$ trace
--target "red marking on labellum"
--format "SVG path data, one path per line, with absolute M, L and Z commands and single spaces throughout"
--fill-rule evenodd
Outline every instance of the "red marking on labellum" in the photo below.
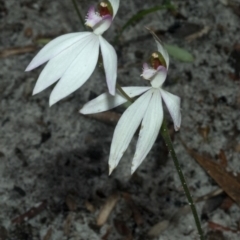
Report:
M 101 2 L 99 5 L 99 12 L 100 16 L 102 16 L 111 15 L 112 17 L 112 14 L 108 5 L 106 2 Z
M 151 57 L 151 66 L 155 69 L 156 69 L 160 66 L 165 66 L 163 65 L 165 64 L 160 61 L 158 53 L 153 53 Z

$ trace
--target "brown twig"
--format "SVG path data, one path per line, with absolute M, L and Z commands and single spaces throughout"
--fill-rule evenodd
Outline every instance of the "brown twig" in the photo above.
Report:
M 211 29 L 211 28 L 210 26 L 206 26 L 204 27 L 198 32 L 194 33 L 190 35 L 185 38 L 186 41 L 190 42 L 194 40 L 202 37 L 207 34 L 208 34 Z
M 30 46 L 20 47 L 14 47 L 5 49 L 1 51 L 0 52 L 0 58 L 4 58 L 15 55 L 23 54 L 27 53 L 34 52 L 37 50 L 37 46 L 31 45 Z
M 12 220 L 12 223 L 16 224 L 20 224 L 33 218 L 39 214 L 44 210 L 46 209 L 47 205 L 47 200 L 43 200 L 43 201 L 37 204 L 30 209 L 28 211 L 21 215 L 17 217 Z

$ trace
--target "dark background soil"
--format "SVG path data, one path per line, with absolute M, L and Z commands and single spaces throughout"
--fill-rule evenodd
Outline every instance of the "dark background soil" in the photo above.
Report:
M 30 72 L 23 72 L 39 48 L 35 41 L 41 38 L 53 38 L 65 33 L 83 31 L 73 7 L 71 1 L 21 0 L 0 0 L 0 126 L 0 239 L 21 240 L 44 239 L 72 239 L 94 240 L 103 239 L 115 240 L 120 239 L 150 239 L 148 232 L 155 224 L 160 223 L 156 228 L 160 236 L 154 239 L 167 240 L 184 239 L 188 240 L 199 239 L 190 210 L 185 207 L 187 202 L 172 162 L 160 136 L 146 159 L 134 175 L 130 177 L 130 167 L 135 148 L 137 136 L 135 136 L 118 167 L 109 178 L 108 173 L 108 156 L 114 125 L 83 117 L 78 112 L 82 105 L 107 89 L 102 71 L 97 69 L 84 86 L 49 109 L 48 100 L 52 87 L 33 97 L 32 91 L 42 67 Z M 166 112 L 176 151 L 195 200 L 219 188 L 215 181 L 188 155 L 181 142 L 180 138 L 191 148 L 208 155 L 217 161 L 217 156 L 222 148 L 227 158 L 227 169 L 236 174 L 240 172 L 239 156 L 240 148 L 240 93 L 239 89 L 240 57 L 240 10 L 238 1 L 209 0 L 197 1 L 184 0 L 171 2 L 177 7 L 177 12 L 159 11 L 149 15 L 124 32 L 119 43 L 114 45 L 118 54 L 118 80 L 121 85 L 142 85 L 146 84 L 140 77 L 142 66 L 151 52 L 155 50 L 155 43 L 143 26 L 151 27 L 167 44 L 174 44 L 187 50 L 194 55 L 194 61 L 190 63 L 182 62 L 171 58 L 169 75 L 164 88 L 182 98 L 182 126 L 179 133 L 174 132 L 171 120 Z M 223 203 L 230 201 L 226 194 L 222 193 L 196 204 L 204 231 L 211 240 L 218 239 L 239 240 L 240 209 L 234 202 L 223 207 Z M 114 38 L 125 22 L 139 10 L 156 6 L 156 1 L 121 1 L 119 11 L 111 28 L 104 36 L 113 44 Z M 102 206 L 113 194 L 119 194 L 119 199 L 107 222 L 101 227 L 96 227 L 96 219 Z M 209 32 L 188 42 L 185 38 L 199 31 L 205 27 L 210 27 Z M 77 1 L 84 16 L 93 2 L 85 1 Z M 21 219 L 30 208 L 35 212 L 33 219 Z M 213 222 L 227 228 L 216 231 L 208 222 Z M 23 53 L 19 55 L 19 47 L 33 46 L 30 53 L 24 48 Z M 126 192 L 130 194 L 132 201 L 127 201 Z M 125 109 L 121 107 L 115 111 L 120 113 Z

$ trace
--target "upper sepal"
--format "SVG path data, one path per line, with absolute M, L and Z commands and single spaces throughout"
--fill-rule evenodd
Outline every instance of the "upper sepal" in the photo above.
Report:
M 113 18 L 114 18 L 117 12 L 119 7 L 119 2 L 121 1 L 117 0 L 109 0 L 110 3 L 112 7 L 113 11 Z
M 169 64 L 169 56 L 167 50 L 164 48 L 163 43 L 158 37 L 151 29 L 147 28 L 146 28 L 153 36 L 155 40 L 157 45 L 158 51 L 162 56 L 164 59 L 166 63 L 166 67 L 168 70 Z

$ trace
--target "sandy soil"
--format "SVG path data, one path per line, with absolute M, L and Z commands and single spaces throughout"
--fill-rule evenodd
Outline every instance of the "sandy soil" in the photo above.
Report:
M 154 225 L 159 223 L 152 239 L 167 240 L 183 239 L 190 240 L 198 239 L 196 228 L 183 191 L 171 159 L 160 135 L 150 153 L 136 173 L 131 178 L 130 173 L 131 160 L 134 153 L 137 136 L 134 137 L 119 166 L 109 178 L 108 173 L 108 155 L 114 126 L 81 116 L 78 111 L 84 103 L 106 90 L 106 84 L 101 69 L 96 71 L 83 87 L 49 109 L 48 102 L 51 87 L 38 95 L 32 97 L 32 90 L 42 67 L 27 73 L 24 70 L 39 48 L 30 53 L 6 55 L 6 49 L 14 47 L 24 47 L 35 44 L 36 39 L 49 37 L 53 38 L 64 33 L 82 31 L 82 27 L 70 1 L 20 0 L 0 0 L 0 49 L 1 53 L 0 90 L 0 239 L 18 240 L 49 239 L 55 240 L 134 239 L 140 240 L 151 239 L 148 234 Z M 165 10 L 149 15 L 123 33 L 120 43 L 114 45 L 118 53 L 119 63 L 118 79 L 121 85 L 142 85 L 147 84 L 140 77 L 143 62 L 147 60 L 149 55 L 155 48 L 154 42 L 143 26 L 148 26 L 155 30 L 167 44 L 174 44 L 187 50 L 193 54 L 195 59 L 191 64 L 171 59 L 169 75 L 164 88 L 182 98 L 182 126 L 179 133 L 174 133 L 171 119 L 166 111 L 176 151 L 190 187 L 192 195 L 196 199 L 220 188 L 215 181 L 187 153 L 180 140 L 186 142 L 188 146 L 217 160 L 221 148 L 227 157 L 228 169 L 236 174 L 240 172 L 239 156 L 240 146 L 240 96 L 239 91 L 240 35 L 239 2 L 235 1 L 226 6 L 227 1 L 213 0 L 193 1 L 172 1 L 177 8 L 177 15 Z M 240 210 L 237 204 L 231 202 L 224 192 L 197 204 L 197 209 L 201 218 L 203 228 L 209 240 L 239 240 Z M 119 12 L 111 28 L 104 36 L 111 42 L 123 23 L 139 10 L 155 6 L 155 1 L 136 1 L 121 1 Z M 116 203 L 104 226 L 97 226 L 98 215 L 104 205 L 108 206 Z M 204 28 L 211 27 L 209 32 L 189 42 L 184 38 Z M 91 4 L 87 1 L 79 1 L 84 15 Z M 211 224 L 211 221 L 225 227 L 217 231 Z M 119 107 L 116 112 L 122 112 L 125 108 Z

